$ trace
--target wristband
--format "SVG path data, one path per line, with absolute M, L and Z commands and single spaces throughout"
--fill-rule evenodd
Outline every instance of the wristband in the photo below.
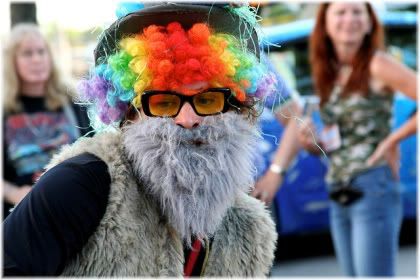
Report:
M 284 176 L 284 175 L 286 172 L 287 171 L 280 166 L 280 165 L 273 163 L 272 163 L 269 168 L 270 171 L 274 173 L 279 175 Z

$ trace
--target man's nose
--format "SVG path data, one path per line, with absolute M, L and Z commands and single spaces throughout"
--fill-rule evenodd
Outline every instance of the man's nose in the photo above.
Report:
M 191 105 L 187 102 L 185 102 L 182 106 L 180 111 L 176 117 L 174 119 L 175 123 L 180 126 L 187 129 L 191 129 L 199 126 L 202 121 L 203 121 L 203 117 L 197 115 L 194 111 Z

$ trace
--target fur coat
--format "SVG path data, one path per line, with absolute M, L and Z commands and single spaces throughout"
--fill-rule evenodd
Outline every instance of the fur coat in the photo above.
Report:
M 118 276 L 123 277 L 154 276 L 183 277 L 184 256 L 182 240 L 161 214 L 158 204 L 145 192 L 143 187 L 137 183 L 130 171 L 129 165 L 123 155 L 121 141 L 121 134 L 108 132 L 99 134 L 92 138 L 82 138 L 72 145 L 64 147 L 62 151 L 54 157 L 48 167 L 48 169 L 71 157 L 87 152 L 95 155 L 106 163 L 111 177 L 111 183 L 108 204 L 104 215 L 97 228 L 81 251 L 64 267 L 63 276 Z M 208 259 L 203 276 L 216 276 L 255 277 L 267 275 L 272 265 L 277 236 L 274 224 L 263 203 L 242 192 L 235 200 L 235 204 L 227 212 L 214 236 Z

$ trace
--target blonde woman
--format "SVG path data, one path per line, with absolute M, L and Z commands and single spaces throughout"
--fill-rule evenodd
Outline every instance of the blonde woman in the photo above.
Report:
M 3 139 L 3 168 L 4 218 L 8 215 L 13 206 L 20 202 L 31 189 L 33 184 L 54 152 L 63 145 L 74 142 L 79 136 L 85 134 L 89 125 L 86 114 L 76 106 L 72 105 L 70 96 L 73 92 L 70 86 L 62 81 L 45 38 L 35 24 L 17 24 L 11 31 L 9 39 L 5 44 L 4 53 L 4 58 Z

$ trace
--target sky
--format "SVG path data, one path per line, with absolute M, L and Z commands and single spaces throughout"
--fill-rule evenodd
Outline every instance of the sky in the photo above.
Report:
M 122 0 L 64 0 L 31 0 L 36 3 L 37 9 L 37 18 L 41 26 L 55 21 L 61 28 L 81 29 L 83 30 L 107 25 L 117 19 L 115 12 L 117 5 Z M 23 0 L 19 1 L 13 0 L 0 0 L 0 34 L 6 34 L 10 27 L 10 2 L 29 2 Z
M 10 17 L 9 12 L 10 2 L 29 2 L 34 1 L 37 5 L 37 17 L 41 25 L 47 24 L 51 22 L 56 22 L 61 28 L 82 29 L 86 29 L 98 27 L 102 27 L 111 23 L 117 18 L 115 12 L 119 2 L 154 2 L 150 0 L 143 1 L 127 0 L 0 0 L 0 34 L 8 33 Z M 379 5 L 383 5 L 383 1 L 374 0 L 373 3 Z M 403 2 L 412 2 L 414 1 L 407 0 Z M 312 1 L 302 1 L 305 2 L 314 2 Z
M 55 21 L 59 23 L 60 27 L 76 29 L 83 29 L 92 28 L 98 26 L 102 26 L 110 23 L 117 19 L 115 12 L 118 3 L 122 1 L 118 0 L 105 0 L 101 1 L 97 0 L 86 0 L 84 1 L 76 0 L 58 1 L 44 0 L 37 0 L 37 17 L 41 25 L 44 24 Z

